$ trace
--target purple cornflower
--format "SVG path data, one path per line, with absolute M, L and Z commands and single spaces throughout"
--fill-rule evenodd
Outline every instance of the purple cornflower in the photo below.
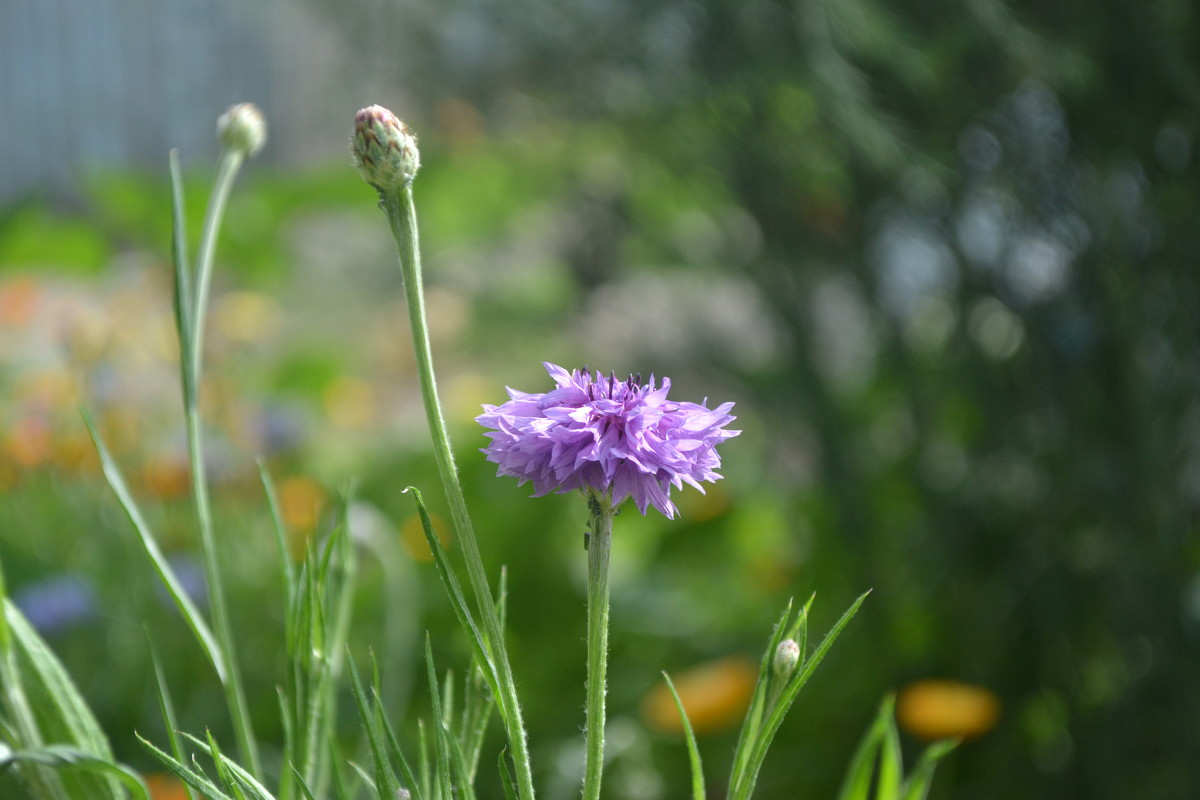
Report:
M 728 413 L 734 403 L 725 403 L 711 410 L 702 404 L 668 401 L 669 378 L 657 389 L 653 376 L 647 385 L 636 375 L 626 381 L 578 370 L 570 372 L 556 365 L 543 363 L 558 388 L 543 394 L 529 394 L 508 388 L 509 401 L 499 406 L 483 405 L 485 413 L 475 419 L 489 430 L 490 445 L 482 450 L 498 467 L 498 475 L 515 476 L 522 483 L 533 481 L 536 496 L 579 489 L 610 493 L 613 508 L 630 496 L 644 515 L 651 504 L 669 518 L 678 512 L 669 495 L 671 485 L 680 489 L 685 482 L 703 491 L 699 481 L 715 481 L 722 477 L 713 471 L 721 465 L 715 445 L 741 432 L 722 428 L 735 418 Z

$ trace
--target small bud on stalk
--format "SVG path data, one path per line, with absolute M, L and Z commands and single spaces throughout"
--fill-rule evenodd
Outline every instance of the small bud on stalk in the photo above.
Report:
M 777 646 L 772 665 L 774 675 L 781 680 L 787 680 L 793 673 L 800 659 L 799 647 L 796 641 L 792 639 L 785 639 Z
M 218 139 L 223 146 L 231 150 L 240 151 L 247 156 L 254 156 L 261 150 L 267 139 L 267 126 L 261 111 L 253 103 L 242 103 L 229 107 L 217 120 Z
M 409 128 L 389 110 L 378 105 L 361 109 L 356 115 L 352 149 L 353 158 L 365 181 L 381 192 L 395 190 L 412 181 L 420 166 L 420 161 L 416 138 Z

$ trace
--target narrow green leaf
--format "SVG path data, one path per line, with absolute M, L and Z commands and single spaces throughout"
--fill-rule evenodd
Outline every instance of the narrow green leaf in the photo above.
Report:
M 181 382 L 186 403 L 195 396 L 195 384 L 189 368 L 191 363 L 194 344 L 192 333 L 192 294 L 191 275 L 187 252 L 185 207 L 182 181 L 177 150 L 171 149 L 169 156 L 169 168 L 172 198 L 172 259 L 174 270 L 174 285 L 173 300 L 180 354 Z
M 375 698 L 377 715 L 385 737 L 392 760 L 398 767 L 405 788 L 409 791 L 411 800 L 422 800 L 423 796 L 421 788 L 411 767 L 400 746 L 394 729 L 383 712 L 382 703 L 379 697 Z
M 702 764 L 694 732 L 675 686 L 668 673 L 664 672 L 662 674 L 672 695 L 679 713 L 686 741 L 692 778 L 693 800 L 705 800 L 706 796 Z
M 336 738 L 331 736 L 328 741 L 330 770 L 334 800 L 351 800 L 356 797 L 358 787 L 354 785 L 347 779 L 346 770 L 347 760 L 344 756 L 339 746 Z
M 507 757 L 507 749 L 502 749 L 498 757 L 498 769 L 500 774 L 502 787 L 505 796 L 505 800 L 517 800 L 517 792 L 509 761 Z
M 460 586 L 453 572 L 443 546 L 433 528 L 419 490 L 410 486 L 403 491 L 412 493 L 424 533 L 434 558 L 434 562 L 460 624 L 464 631 L 498 705 L 503 706 L 503 697 L 500 690 L 499 677 L 486 642 L 472 616 Z
M 367 770 L 357 763 L 351 762 L 350 766 L 363 782 L 370 791 L 378 798 L 380 797 L 379 790 Z
M 236 762 L 228 758 L 219 750 L 215 739 L 210 732 L 206 732 L 207 738 L 213 757 L 214 765 L 231 779 L 239 790 L 243 789 L 249 792 L 249 797 L 258 800 L 276 800 L 272 794 L 248 771 Z M 199 746 L 203 746 L 204 742 L 195 737 L 185 733 L 185 736 Z
M 117 778 L 137 799 L 150 800 L 149 793 L 137 772 L 128 766 L 109 760 L 67 745 L 51 744 L 35 750 L 8 751 L 0 755 L 0 771 L 20 762 L 30 762 L 61 769 L 90 771 Z M 124 798 L 124 793 L 112 795 Z
M 810 610 L 815 599 L 815 593 L 813 593 L 805 604 L 801 609 L 796 621 L 791 637 L 797 642 L 800 654 L 800 664 L 802 664 L 808 659 L 807 644 L 810 614 Z
M 296 590 L 296 572 L 287 542 L 286 529 L 283 520 L 274 483 L 263 459 L 259 458 L 257 462 L 262 483 L 272 521 L 278 552 L 280 573 L 285 587 L 285 596 L 290 597 Z
M 297 749 L 294 726 L 291 713 L 291 706 L 288 696 L 287 689 L 283 686 L 276 686 L 276 695 L 283 736 L 283 746 L 282 750 L 288 769 L 280 771 L 278 793 L 281 800 L 292 800 L 296 780 L 295 775 L 297 771 L 294 762 Z M 284 676 L 290 683 L 290 669 Z
M 83 417 L 100 459 L 103 473 L 138 534 L 142 545 L 165 587 L 211 662 L 222 684 L 227 683 L 227 675 L 220 647 L 200 613 L 186 593 L 181 582 L 160 550 L 126 484 L 119 469 L 103 442 L 89 414 L 84 410 Z
M 10 649 L 6 656 L 3 671 L 9 703 L 18 703 L 21 707 L 9 710 L 19 714 L 26 729 L 20 743 L 24 750 L 42 750 L 49 743 L 73 747 L 103 762 L 113 762 L 113 755 L 107 739 L 87 704 L 59 660 L 12 602 L 4 599 L 3 612 L 10 635 Z M 125 797 L 118 784 L 110 775 L 94 771 L 68 772 L 53 779 L 32 778 L 53 794 L 58 792 L 51 786 L 59 782 L 68 796 L 100 799 Z
M 894 696 L 889 695 L 881 704 L 880 717 L 883 723 L 883 732 L 881 742 L 879 771 L 875 794 L 876 800 L 900 800 L 901 784 L 903 776 L 903 765 L 900 741 L 894 718 Z
M 789 603 L 773 630 L 760 664 L 758 676 L 737 741 L 727 794 L 730 800 L 748 800 L 753 777 L 749 774 L 749 765 L 753 751 L 758 739 L 758 733 L 764 712 L 773 659 L 775 652 L 783 638 L 792 609 L 792 599 Z
M 352 690 L 366 734 L 374 765 L 375 779 L 373 783 L 377 791 L 382 791 L 385 795 L 394 797 L 401 786 L 392 770 L 371 709 L 357 670 L 351 662 L 349 671 Z
M 437 787 L 430 764 L 430 758 L 428 738 L 426 734 L 424 720 L 418 719 L 418 749 L 419 777 L 422 788 L 422 795 L 433 800 L 440 800 L 436 793 Z
M 11 647 L 11 638 L 5 614 L 0 614 L 0 657 L 6 656 L 10 653 Z M 2 566 L 0 566 L 0 603 L 6 603 L 8 595 Z
M 883 743 L 891 717 L 892 710 L 889 701 L 885 699 L 872 724 L 860 742 L 851 760 L 837 800 L 868 800 L 878 754 Z
M 153 640 L 147 631 L 152 664 L 155 675 L 160 711 L 163 717 L 168 738 L 172 753 L 179 762 L 183 763 L 187 755 L 184 750 L 179 736 L 174 708 Z M 190 800 L 196 800 L 192 787 L 185 783 L 185 792 Z
M 454 797 L 453 786 L 450 773 L 450 758 L 445 721 L 429 636 L 427 634 L 425 645 L 425 655 L 428 681 L 430 689 L 434 735 L 436 775 L 438 790 L 438 796 L 444 800 L 450 800 Z
M 316 800 L 314 795 L 303 778 L 295 768 L 295 767 L 289 764 L 290 772 L 303 795 L 306 800 Z
M 958 740 L 943 740 L 932 744 L 924 751 L 912 773 L 906 781 L 903 790 L 903 800 L 925 800 L 938 762 L 945 756 L 956 748 L 958 744 Z
M 141 744 L 173 774 L 185 783 L 203 795 L 208 800 L 234 800 L 214 783 L 201 771 L 188 767 L 157 747 L 139 734 L 135 734 Z
M 221 755 L 217 742 L 210 732 L 206 730 L 207 746 L 209 751 L 209 755 L 219 778 L 227 790 L 233 795 L 236 800 L 246 800 L 245 795 L 234 779 L 224 760 Z M 203 747 L 206 743 L 185 733 L 184 735 L 198 745 Z
M 870 592 L 861 594 L 827 633 L 812 655 L 796 671 L 772 708 L 768 709 L 767 718 L 761 733 L 753 747 L 753 751 L 747 763 L 747 783 L 740 798 L 748 798 L 753 791 L 754 785 L 773 738 L 800 691 L 810 678 L 838 637 L 853 618 Z

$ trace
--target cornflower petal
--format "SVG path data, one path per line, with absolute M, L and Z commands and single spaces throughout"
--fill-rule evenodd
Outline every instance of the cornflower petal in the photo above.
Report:
M 592 490 L 609 495 L 614 508 L 630 497 L 643 515 L 651 505 L 670 518 L 678 514 L 669 491 L 686 483 L 703 491 L 701 481 L 714 482 L 722 477 L 715 471 L 721 464 L 716 445 L 741 432 L 723 427 L 736 418 L 729 413 L 734 403 L 725 403 L 712 410 L 704 404 L 669 401 L 670 379 L 664 378 L 658 387 L 653 375 L 647 384 L 632 376 L 626 380 L 580 370 L 570 371 L 548 362 L 543 364 L 557 388 L 540 395 L 507 388 L 509 400 L 500 406 L 486 405 L 476 420 L 488 430 L 489 445 L 481 450 L 498 467 L 497 474 L 516 477 L 520 483 L 533 482 L 535 496 L 579 490 Z

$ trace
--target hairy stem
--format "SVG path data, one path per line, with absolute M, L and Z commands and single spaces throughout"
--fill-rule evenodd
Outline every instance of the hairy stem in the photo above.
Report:
M 609 496 L 593 492 L 588 498 L 591 517 L 588 541 L 588 578 L 586 724 L 585 734 L 586 760 L 582 800 L 598 800 L 603 770 L 609 603 L 609 572 L 612 526 L 614 511 Z
M 469 578 L 483 624 L 488 646 L 495 664 L 500 690 L 497 700 L 517 775 L 518 794 L 521 800 L 533 800 L 534 794 L 527 740 L 499 616 L 487 578 L 466 505 L 437 393 L 424 301 L 417 225 L 411 182 L 396 190 L 381 193 L 381 201 L 397 244 L 422 396 L 432 439 L 438 471 L 447 497 L 456 534 L 462 550 Z

